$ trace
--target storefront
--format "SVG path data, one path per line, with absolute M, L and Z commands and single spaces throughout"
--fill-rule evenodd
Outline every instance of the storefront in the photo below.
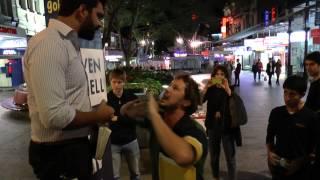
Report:
M 27 41 L 25 31 L 19 28 L 11 27 L 0 25 L 0 87 L 10 88 L 12 87 L 16 87 L 24 82 L 23 75 L 22 64 L 22 60 L 25 50 L 27 46 Z

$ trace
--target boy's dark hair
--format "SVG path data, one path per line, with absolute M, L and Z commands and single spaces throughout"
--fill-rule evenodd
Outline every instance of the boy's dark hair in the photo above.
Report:
M 94 7 L 96 7 L 99 1 L 100 2 L 101 2 L 104 8 L 106 1 L 107 0 L 60 0 L 60 3 L 59 16 L 69 16 L 73 14 L 75 10 L 79 8 L 81 4 L 84 4 L 90 12 Z
M 198 84 L 187 74 L 180 74 L 176 76 L 175 75 L 174 79 L 179 80 L 183 80 L 185 84 L 185 99 L 190 101 L 191 104 L 185 109 L 186 114 L 190 115 L 194 113 L 197 109 L 200 104 L 200 93 Z
M 283 85 L 283 89 L 288 89 L 296 91 L 301 95 L 304 96 L 307 89 L 307 80 L 303 77 L 295 75 L 291 76 L 289 76 L 285 81 Z
M 313 61 L 318 64 L 320 64 L 320 52 L 316 51 L 311 53 L 310 53 L 306 56 L 304 61 L 309 60 L 309 61 Z
M 109 81 L 110 81 L 114 78 L 120 79 L 124 81 L 126 81 L 126 72 L 124 70 L 120 69 L 115 69 L 111 71 L 109 75 Z

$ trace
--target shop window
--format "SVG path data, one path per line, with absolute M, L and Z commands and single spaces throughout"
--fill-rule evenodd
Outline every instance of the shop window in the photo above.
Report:
M 12 17 L 13 15 L 11 0 L 1 0 L 0 2 L 0 6 L 1 14 L 5 15 L 6 16 Z
M 27 5 L 26 0 L 19 0 L 20 7 L 25 10 L 27 9 Z
M 32 0 L 27 0 L 28 5 L 28 9 L 32 12 L 35 12 L 34 3 L 34 1 Z
M 39 0 L 34 0 L 35 11 L 39 14 L 41 14 L 40 7 Z
M 5 0 L 4 1 L 0 1 L 1 13 L 2 14 L 8 16 L 8 12 L 7 7 L 8 9 L 7 5 L 7 1 Z

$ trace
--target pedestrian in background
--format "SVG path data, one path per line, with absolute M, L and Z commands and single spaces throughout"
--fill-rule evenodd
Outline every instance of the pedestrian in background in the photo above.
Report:
M 273 60 L 271 59 L 269 59 L 269 61 L 267 65 L 266 72 L 269 78 L 268 81 L 268 83 L 271 87 L 272 83 L 271 80 L 274 73 L 275 65 Z
M 88 40 L 92 40 L 96 30 L 102 26 L 101 20 L 104 16 L 104 6 L 105 2 L 102 0 L 61 0 L 59 14 L 57 19 L 50 19 L 48 28 L 37 34 L 29 40 L 24 59 L 24 73 L 28 88 L 28 99 L 29 113 L 31 121 L 31 139 L 29 149 L 29 162 L 32 167 L 34 172 L 39 179 L 72 179 L 87 180 L 92 178 L 92 159 L 93 155 L 90 146 L 88 136 L 94 126 L 98 123 L 105 123 L 111 120 L 114 110 L 104 102 L 99 105 L 96 110 L 92 110 L 89 97 L 87 80 L 84 67 L 81 60 L 78 36 Z
M 267 130 L 266 143 L 268 155 L 268 163 L 272 176 L 272 180 L 297 180 L 308 179 L 308 174 L 307 166 L 309 162 L 309 156 L 314 151 L 317 127 L 316 126 L 317 120 L 316 115 L 313 111 L 305 106 L 302 99 L 306 92 L 307 88 L 307 82 L 303 77 L 295 76 L 291 76 L 286 79 L 283 85 L 284 93 L 284 99 L 285 105 L 283 106 L 277 107 L 272 110 L 269 117 L 269 121 Z
M 279 85 L 280 85 L 279 80 L 279 76 L 280 78 L 282 63 L 281 65 L 281 61 L 279 58 L 275 65 L 275 71 L 277 80 L 276 78 L 276 84 Z
M 230 83 L 232 79 L 231 75 L 232 77 L 233 66 L 231 62 L 232 61 L 226 61 L 225 64 L 224 64 L 227 70 L 229 77 L 228 75 L 228 80 Z
M 261 77 L 261 73 L 263 69 L 263 65 L 260 59 L 258 59 L 257 64 L 256 62 L 257 66 L 258 78 L 260 82 Z
M 211 158 L 210 163 L 212 170 L 214 180 L 218 180 L 220 176 L 220 161 L 221 143 L 222 143 L 227 163 L 228 171 L 228 178 L 231 180 L 237 179 L 236 164 L 235 134 L 237 129 L 232 128 L 231 121 L 231 117 L 229 107 L 229 98 L 231 95 L 231 90 L 229 86 L 227 70 L 222 66 L 217 66 L 211 75 L 212 80 L 209 80 L 204 90 L 203 102 L 207 102 L 207 112 L 206 117 L 205 124 L 209 138 L 209 150 Z
M 257 62 L 254 62 L 252 65 L 252 70 L 254 77 L 254 81 L 256 81 L 256 77 L 258 70 Z
M 114 180 L 120 180 L 121 156 L 124 155 L 128 165 L 131 180 L 140 180 L 140 172 L 139 168 L 140 154 L 139 145 L 137 140 L 136 129 L 136 122 L 129 118 L 120 114 L 120 110 L 123 105 L 130 101 L 137 99 L 137 96 L 130 92 L 124 89 L 125 84 L 126 80 L 126 71 L 119 69 L 115 69 L 110 72 L 109 76 L 109 80 L 111 85 L 111 90 L 107 93 L 108 99 L 107 104 L 114 108 L 115 112 L 115 118 L 109 124 L 112 131 L 111 136 L 111 144 L 112 158 L 113 168 Z
M 234 72 L 235 76 L 235 82 L 234 86 L 240 86 L 240 79 L 241 65 L 239 61 L 239 59 L 237 59 L 237 64 Z

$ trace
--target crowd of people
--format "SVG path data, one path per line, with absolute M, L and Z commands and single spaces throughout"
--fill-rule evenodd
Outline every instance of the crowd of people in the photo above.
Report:
M 136 131 L 136 126 L 146 127 L 150 132 L 150 153 L 153 180 L 202 180 L 204 164 L 209 150 L 211 158 L 210 163 L 214 180 L 220 178 L 220 161 L 221 143 L 224 149 L 228 170 L 228 179 L 233 180 L 237 179 L 236 156 L 236 145 L 241 145 L 241 135 L 239 126 L 234 126 L 229 106 L 229 100 L 234 92 L 230 82 L 231 67 L 216 65 L 204 90 L 200 92 L 198 85 L 188 74 L 177 74 L 158 100 L 152 94 L 145 99 L 140 99 L 123 88 L 126 81 L 126 72 L 117 68 L 110 73 L 109 78 L 111 89 L 108 93 L 108 102 L 103 101 L 95 108 L 91 107 L 86 76 L 81 60 L 78 38 L 93 39 L 95 31 L 102 26 L 101 20 L 104 16 L 104 0 L 61 0 L 58 19 L 50 19 L 48 28 L 30 39 L 25 55 L 24 64 L 24 73 L 29 90 L 28 99 L 29 110 L 31 121 L 31 137 L 29 149 L 29 162 L 37 178 L 45 180 L 55 179 L 71 179 L 88 180 L 92 178 L 92 145 L 88 138 L 96 125 L 108 123 L 112 131 L 111 138 L 111 147 L 113 174 L 114 179 L 120 179 L 121 156 L 123 153 L 127 161 L 131 180 L 141 179 L 139 168 L 140 154 Z M 302 99 L 307 91 L 307 81 L 304 77 L 293 76 L 288 77 L 283 84 L 284 96 L 284 105 L 273 109 L 270 114 L 266 140 L 269 167 L 274 180 L 319 179 L 320 155 L 319 117 L 320 103 L 320 52 L 313 52 L 305 58 L 304 64 L 312 83 L 305 104 Z M 190 117 L 203 102 L 207 102 L 207 111 L 204 128 Z M 266 69 L 271 86 L 271 76 L 276 72 L 278 85 L 281 71 L 281 62 L 270 61 Z M 259 81 L 263 67 L 259 59 L 252 67 L 255 81 L 257 72 Z M 240 77 L 241 65 L 238 59 L 235 71 L 235 86 L 240 86 Z

